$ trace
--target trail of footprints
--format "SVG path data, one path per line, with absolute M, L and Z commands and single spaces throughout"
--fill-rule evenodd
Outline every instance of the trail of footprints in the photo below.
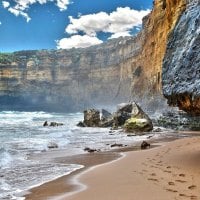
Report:
M 146 161 L 141 164 L 145 167 L 139 173 L 145 177 L 154 184 L 162 184 L 164 189 L 168 192 L 174 193 L 175 195 L 174 199 L 177 200 L 183 199 L 194 200 L 200 200 L 200 198 L 197 186 L 193 184 L 193 176 L 188 177 L 183 173 L 176 174 L 175 171 L 176 167 L 172 166 L 166 166 L 166 165 L 162 160 L 163 156 L 169 152 L 170 148 L 165 151 L 157 154 L 156 153 L 156 157 L 159 158 L 158 160 L 153 158 L 147 158 Z M 157 173 L 159 173 L 159 171 L 164 172 L 164 176 L 162 177 L 157 178 Z M 147 167 L 150 167 L 151 171 L 149 171 Z

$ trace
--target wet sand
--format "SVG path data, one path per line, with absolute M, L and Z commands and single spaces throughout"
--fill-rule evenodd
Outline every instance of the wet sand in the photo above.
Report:
M 62 198 L 69 200 L 84 200 L 88 199 L 97 200 L 142 200 L 146 199 L 151 200 L 170 200 L 174 199 L 181 200 L 193 200 L 200 199 L 200 137 L 196 137 L 192 138 L 186 138 L 167 143 L 160 147 L 144 151 L 130 152 L 126 153 L 126 156 L 118 161 L 95 168 L 86 173 L 81 176 L 79 181 L 87 186 L 87 189 L 70 197 Z
M 200 199 L 200 137 L 197 137 L 180 139 L 175 141 L 163 143 L 158 147 L 152 149 L 140 151 L 133 151 L 124 153 L 124 157 L 110 163 L 102 164 L 109 161 L 117 158 L 117 155 L 112 153 L 98 154 L 87 154 L 85 158 L 81 156 L 81 161 L 79 156 L 76 163 L 85 164 L 87 170 L 83 170 L 73 173 L 69 176 L 65 176 L 56 180 L 33 189 L 30 194 L 26 196 L 26 199 L 31 200 L 45 200 L 49 199 L 64 200 L 142 200 L 146 199 L 151 200 L 170 200 L 175 199 L 179 200 L 190 199 Z M 73 191 L 77 191 L 74 195 L 69 195 Z M 63 159 L 63 162 L 67 163 L 67 159 Z M 90 167 L 98 164 L 100 165 L 92 168 Z
M 79 188 L 81 184 L 75 182 L 74 179 L 77 175 L 93 166 L 94 166 L 114 160 L 120 157 L 120 153 L 110 152 L 105 152 L 100 153 L 97 153 L 85 154 L 68 157 L 58 158 L 55 162 L 69 164 L 74 163 L 82 165 L 86 166 L 85 167 L 70 174 L 49 182 L 41 185 L 32 189 L 25 195 L 25 199 L 28 200 L 45 200 L 53 198 L 57 199 L 59 195 L 60 196 L 67 194 L 65 193 L 70 193 L 80 189 Z

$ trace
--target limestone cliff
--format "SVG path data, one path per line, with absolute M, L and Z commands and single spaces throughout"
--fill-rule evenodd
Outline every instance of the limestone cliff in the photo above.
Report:
M 174 27 L 182 12 L 184 11 L 186 4 L 184 0 L 178 0 L 174 1 L 168 0 L 155 0 L 152 12 L 144 18 L 142 31 L 135 37 L 120 38 L 115 40 L 111 40 L 103 44 L 83 49 L 59 50 L 24 51 L 0 55 L 0 104 L 2 109 L 8 108 L 9 109 L 33 109 L 71 111 L 80 110 L 86 107 L 104 104 L 109 105 L 122 101 L 127 101 L 132 99 L 137 100 L 137 99 L 144 100 L 147 96 L 148 102 L 156 96 L 161 94 L 161 70 L 162 62 L 165 52 L 168 35 Z
M 167 98 L 170 105 L 177 106 L 181 109 L 189 113 L 196 114 L 200 114 L 200 56 L 199 52 L 200 46 L 200 2 L 196 0 L 191 0 L 187 7 L 186 11 L 184 13 L 181 17 L 177 25 L 170 36 L 164 61 L 163 66 L 163 91 L 166 98 Z

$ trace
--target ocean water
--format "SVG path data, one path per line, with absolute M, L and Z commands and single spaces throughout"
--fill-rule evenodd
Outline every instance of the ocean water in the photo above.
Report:
M 59 152 L 65 151 L 64 155 L 68 156 L 85 153 L 83 149 L 86 147 L 94 148 L 104 150 L 109 150 L 110 146 L 108 144 L 120 143 L 125 144 L 132 144 L 145 139 L 149 136 L 143 136 L 127 137 L 125 133 L 119 132 L 111 134 L 107 128 L 81 128 L 76 126 L 77 123 L 83 119 L 83 114 L 79 113 L 69 114 L 49 113 L 41 112 L 17 112 L 8 111 L 4 112 L 0 112 L 0 199 L 17 199 L 16 195 L 20 192 L 70 173 L 75 170 L 82 168 L 84 166 L 75 163 L 65 164 L 54 162 L 54 159 L 59 156 Z M 64 123 L 64 126 L 54 127 L 43 127 L 44 121 L 52 122 L 53 121 Z M 58 149 L 48 149 L 48 144 L 52 142 L 58 144 Z

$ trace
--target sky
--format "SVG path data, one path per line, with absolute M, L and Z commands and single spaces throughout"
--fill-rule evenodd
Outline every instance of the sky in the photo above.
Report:
M 136 34 L 141 28 L 142 18 L 150 12 L 153 0 L 0 0 L 0 52 L 10 52 L 22 50 L 56 49 L 82 48 L 101 43 L 107 40 L 120 37 L 121 36 L 130 36 Z

